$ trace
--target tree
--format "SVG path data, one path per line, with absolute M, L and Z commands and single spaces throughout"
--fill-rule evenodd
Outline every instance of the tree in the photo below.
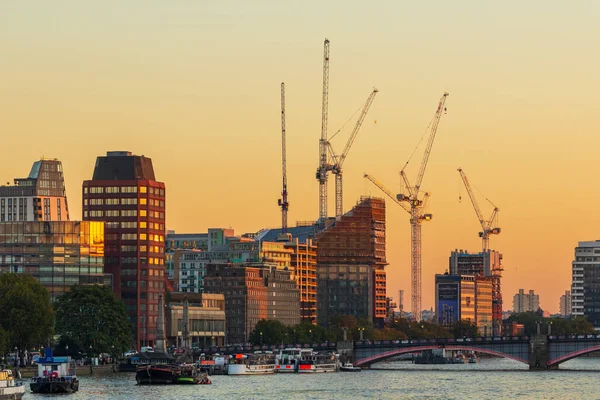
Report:
M 125 304 L 117 298 L 108 287 L 96 285 L 76 285 L 57 299 L 55 303 L 56 315 L 56 329 L 61 338 L 61 345 L 69 345 L 71 351 L 85 353 L 91 348 L 93 354 L 104 353 L 122 353 L 130 348 L 132 341 L 132 327 L 126 312 Z
M 452 326 L 452 333 L 455 338 L 468 337 L 474 337 L 479 336 L 478 333 L 477 328 L 475 324 L 468 320 L 460 320 L 455 322 Z
M 288 328 L 281 322 L 277 320 L 271 320 L 261 319 L 256 325 L 254 329 L 251 333 L 249 339 L 251 343 L 256 345 L 261 344 L 268 345 L 279 344 L 287 342 L 289 339 L 286 340 L 288 332 Z
M 284 342 L 287 343 L 321 343 L 327 341 L 332 341 L 333 335 L 326 328 L 305 322 L 301 323 L 289 328 L 287 337 L 291 340 Z
M 6 342 L 10 348 L 17 347 L 20 353 L 35 346 L 48 343 L 53 333 L 54 315 L 48 290 L 30 275 L 10 273 L 0 274 L 0 327 L 6 332 Z

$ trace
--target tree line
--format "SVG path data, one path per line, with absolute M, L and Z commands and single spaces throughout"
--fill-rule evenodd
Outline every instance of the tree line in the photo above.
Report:
M 55 348 L 57 354 L 68 355 L 74 356 L 122 353 L 131 347 L 133 327 L 129 321 L 124 303 L 117 298 L 108 287 L 95 285 L 76 285 L 51 303 L 49 291 L 33 277 L 25 274 L 5 273 L 0 275 L 0 354 L 5 356 L 16 351 L 23 364 L 24 352 L 51 346 Z

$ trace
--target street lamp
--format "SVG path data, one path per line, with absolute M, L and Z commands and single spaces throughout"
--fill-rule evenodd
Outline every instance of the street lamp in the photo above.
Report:
M 15 352 L 15 367 L 18 367 L 20 362 L 19 357 L 18 351 L 18 347 L 15 346 L 14 348 Z
M 360 340 L 362 341 L 364 340 L 364 336 L 363 338 L 365 328 L 363 327 L 359 327 L 358 329 L 360 337 Z
M 69 356 L 69 346 L 67 343 L 65 347 L 66 350 L 67 360 Z
M 262 330 L 260 333 L 260 344 L 262 347 L 263 334 Z
M 309 342 L 312 343 L 312 329 L 309 329 Z

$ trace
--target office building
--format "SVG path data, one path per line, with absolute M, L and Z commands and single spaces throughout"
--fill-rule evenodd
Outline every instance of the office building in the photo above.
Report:
M 27 178 L 15 178 L 13 185 L 0 186 L 0 222 L 23 221 L 69 221 L 69 213 L 62 167 L 62 163 L 56 159 L 42 159 L 34 163 Z
M 563 316 L 567 316 L 571 315 L 572 311 L 572 305 L 571 292 L 570 290 L 566 290 L 564 294 L 560 297 L 560 302 L 559 306 L 560 314 Z
M 489 277 L 475 276 L 475 287 L 476 291 L 475 296 L 475 322 L 479 334 L 483 336 L 493 335 L 493 278 Z
M 332 317 L 340 315 L 353 315 L 358 318 L 367 318 L 373 321 L 376 325 L 381 326 L 386 319 L 386 273 L 384 268 L 387 264 L 385 248 L 385 202 L 379 198 L 363 197 L 353 209 L 327 225 L 317 236 L 317 317 L 319 325 L 327 326 Z
M 516 313 L 530 312 L 534 312 L 538 311 L 539 307 L 539 295 L 535 294 L 533 289 L 528 291 L 530 292 L 525 293 L 524 289 L 519 289 L 519 292 L 513 296 L 513 312 Z
M 590 241 L 579 242 L 575 250 L 575 257 L 572 263 L 572 282 L 571 291 L 572 303 L 571 307 L 573 316 L 584 316 L 592 323 L 596 330 L 600 330 L 600 268 L 597 267 L 600 263 L 600 240 Z
M 170 295 L 170 302 L 166 307 L 166 337 L 168 346 L 202 348 L 213 346 L 223 346 L 225 342 L 225 300 L 223 294 L 201 294 L 173 292 Z M 184 303 L 187 299 L 188 304 L 187 317 L 187 326 L 184 322 Z M 186 346 L 184 339 L 188 341 Z
M 116 151 L 97 158 L 92 178 L 83 182 L 83 219 L 93 221 L 105 221 L 105 271 L 114 275 L 114 293 L 125 302 L 128 314 L 134 327 L 134 333 L 138 349 L 144 343 L 153 347 L 156 333 L 158 305 L 158 295 L 165 292 L 164 260 L 165 256 L 165 184 L 156 180 L 151 159 L 143 156 L 136 156 L 129 152 L 120 152 Z M 143 329 L 146 333 L 142 339 Z
M 437 321 L 440 325 L 449 326 L 461 320 L 466 320 L 472 323 L 476 323 L 475 312 L 475 302 L 476 288 L 474 276 L 462 275 L 437 274 L 435 277 L 435 313 L 437 317 Z
M 0 272 L 22 273 L 31 275 L 47 288 L 53 301 L 74 285 L 98 284 L 112 287 L 112 276 L 104 273 L 104 222 L 56 221 L 14 221 L 12 222 L 0 222 Z
M 226 336 L 226 344 L 234 344 L 247 343 L 250 334 L 260 319 L 278 320 L 286 325 L 291 326 L 300 323 L 299 294 L 295 281 L 291 276 L 290 272 L 277 269 L 274 264 L 264 263 L 254 263 L 250 265 L 235 265 L 231 263 L 209 264 L 205 281 L 205 292 L 221 294 L 225 296 Z
M 483 252 L 476 253 L 472 253 L 462 250 L 456 250 L 451 253 L 449 260 L 449 266 L 450 274 L 490 277 L 492 284 L 492 334 L 497 335 L 501 334 L 502 324 L 502 308 L 503 304 L 501 286 L 501 280 L 503 268 L 502 261 L 502 254 L 493 250 L 487 250 Z

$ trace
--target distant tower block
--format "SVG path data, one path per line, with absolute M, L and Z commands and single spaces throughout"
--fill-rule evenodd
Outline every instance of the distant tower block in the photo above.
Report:
M 403 316 L 404 310 L 404 290 L 400 289 L 402 290 L 399 290 L 399 297 L 398 304 L 400 315 Z

